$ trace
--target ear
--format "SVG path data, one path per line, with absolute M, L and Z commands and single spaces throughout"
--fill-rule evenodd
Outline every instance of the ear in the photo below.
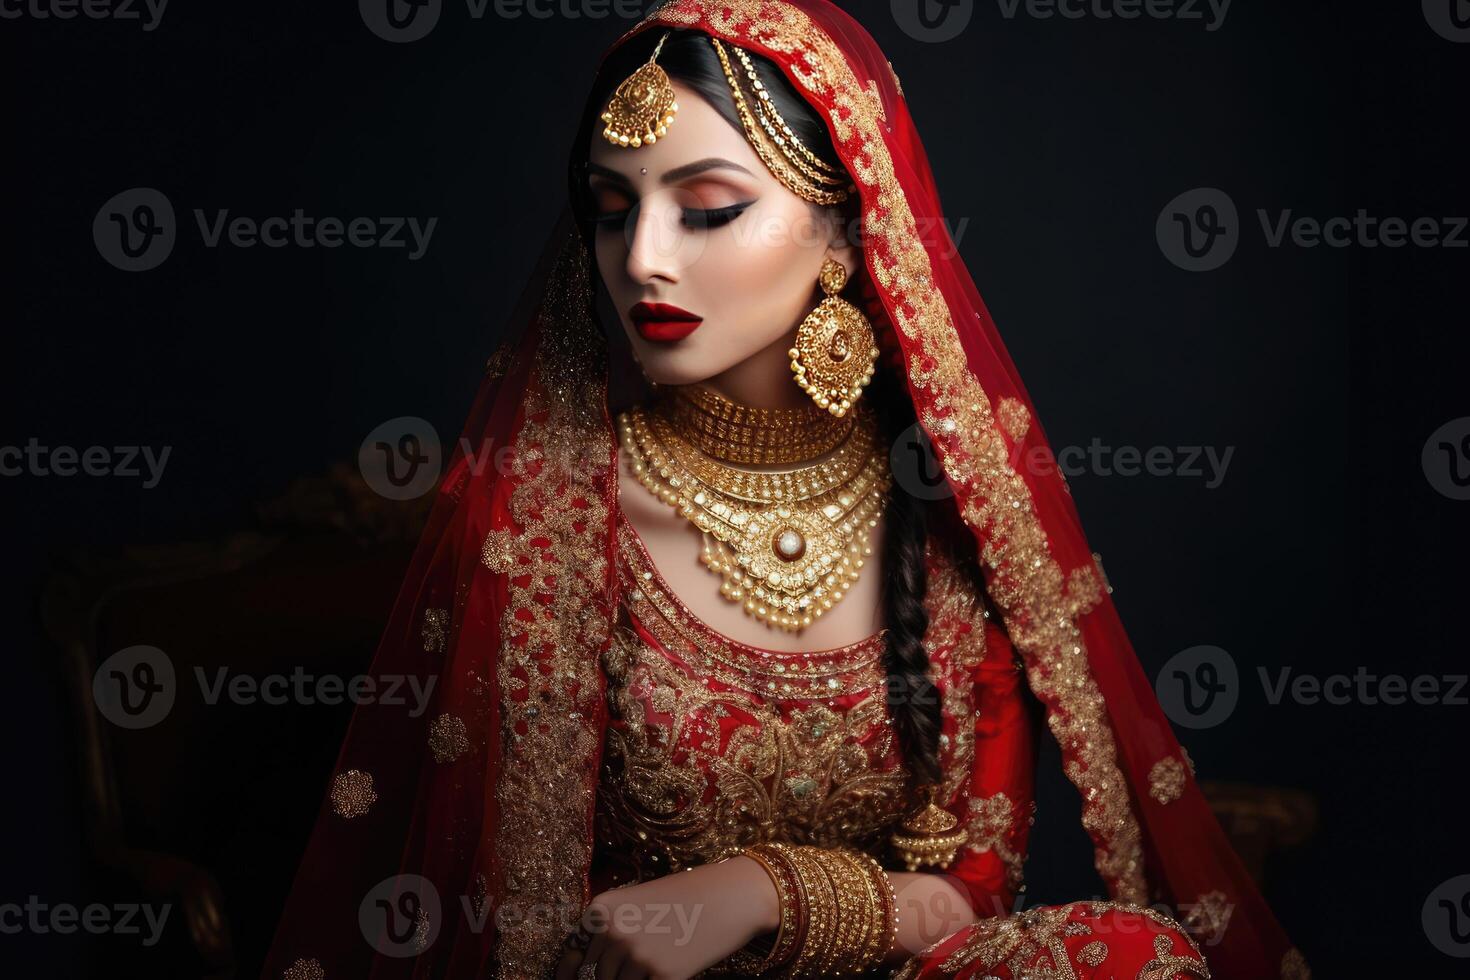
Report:
M 851 233 L 847 222 L 840 217 L 833 219 L 833 228 L 827 251 L 827 257 L 841 263 L 848 273 L 849 282 L 857 278 L 863 264 L 862 250 L 855 238 L 855 234 Z

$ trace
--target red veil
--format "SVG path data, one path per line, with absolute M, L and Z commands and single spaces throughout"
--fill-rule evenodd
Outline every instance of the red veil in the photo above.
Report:
M 525 336 L 493 357 L 374 660 L 372 673 L 435 679 L 434 705 L 417 718 L 400 706 L 369 704 L 357 708 L 267 963 L 269 978 L 549 977 L 562 942 L 588 901 L 595 795 L 607 716 L 600 659 L 617 610 L 613 575 L 616 442 L 608 407 L 608 347 L 595 318 L 589 253 L 569 218 L 556 229 L 524 307 Z M 1200 923 L 1211 965 L 1221 977 L 1305 977 L 1308 973 L 1218 827 L 1123 630 L 1060 473 L 1012 465 L 1047 447 L 1026 391 L 944 223 L 931 171 L 894 71 L 866 30 L 828 0 L 671 0 L 628 32 L 677 26 L 704 31 L 772 59 L 828 122 L 837 151 L 860 191 L 868 309 L 903 368 L 917 417 L 933 443 L 963 522 L 974 534 L 984 575 L 1081 797 L 1097 870 L 1116 900 L 1212 910 Z

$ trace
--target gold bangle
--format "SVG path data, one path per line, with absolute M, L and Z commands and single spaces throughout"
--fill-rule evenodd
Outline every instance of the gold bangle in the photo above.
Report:
M 770 878 L 776 890 L 780 909 L 778 928 L 769 950 L 762 955 L 755 951 L 762 945 L 759 939 L 727 959 L 728 966 L 741 973 L 760 975 L 784 966 L 798 955 L 806 925 L 807 904 L 798 873 L 784 854 L 768 845 L 758 844 L 741 849 L 730 856 L 746 856 L 760 864 Z
M 814 930 L 811 939 L 804 946 L 791 977 L 860 975 L 885 960 L 895 941 L 898 921 L 896 895 L 887 873 L 874 857 L 850 848 L 826 849 L 808 846 L 796 849 L 796 861 L 807 881 L 824 880 L 828 887 L 820 893 L 827 905 L 818 913 L 814 899 L 813 921 L 828 924 L 826 930 Z
M 873 904 L 871 910 L 873 916 L 874 934 L 866 954 L 867 962 L 861 965 L 861 969 L 867 969 L 884 961 L 896 940 L 899 921 L 896 893 L 892 880 L 879 861 L 871 855 L 856 851 L 854 857 L 868 873 L 867 879 L 873 888 Z
M 810 901 L 809 931 L 799 956 L 792 966 L 789 976 L 794 980 L 823 977 L 829 974 L 834 953 L 834 939 L 838 924 L 839 912 L 836 888 L 816 855 L 822 849 L 808 846 L 786 848 L 799 872 Z

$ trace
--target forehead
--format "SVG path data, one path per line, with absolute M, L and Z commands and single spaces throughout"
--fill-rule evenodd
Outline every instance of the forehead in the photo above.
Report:
M 746 141 L 745 136 L 716 111 L 698 92 L 675 79 L 673 85 L 678 111 L 667 135 L 654 144 L 632 149 L 613 145 L 602 137 L 600 127 L 592 133 L 588 158 L 591 162 L 615 171 L 634 183 L 657 179 L 662 174 L 676 167 L 707 157 L 718 156 L 740 164 L 760 178 L 766 177 L 764 164 Z M 646 178 L 640 174 L 645 167 L 648 171 Z

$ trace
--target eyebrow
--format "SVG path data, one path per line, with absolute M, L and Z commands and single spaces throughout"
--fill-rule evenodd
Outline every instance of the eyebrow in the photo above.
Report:
M 715 169 L 730 169 L 755 177 L 748 169 L 732 161 L 722 158 L 710 157 L 671 169 L 660 178 L 661 183 L 670 184 Z M 587 166 L 589 175 L 597 175 L 625 185 L 632 184 L 627 177 L 609 168 L 589 162 Z

